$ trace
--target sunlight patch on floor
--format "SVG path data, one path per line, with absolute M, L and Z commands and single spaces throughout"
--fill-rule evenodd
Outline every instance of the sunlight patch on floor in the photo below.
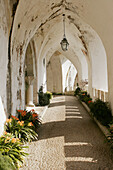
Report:
M 85 146 L 83 145 L 88 146 L 92 146 L 92 144 L 91 143 L 79 142 L 75 142 L 71 143 L 65 143 L 65 146 Z
M 72 108 L 66 108 L 67 113 L 69 111 L 73 111 L 77 112 L 78 111 L 79 113 L 79 109 L 74 108 L 76 109 Z
M 69 157 L 65 158 L 65 160 L 71 162 L 69 161 L 82 162 L 86 162 L 97 163 L 97 160 L 92 159 L 94 158 L 87 157 L 89 158 L 85 157 Z
M 66 108 L 70 108 L 77 109 L 79 108 L 76 106 L 66 106 Z
M 83 117 L 81 116 L 66 116 L 66 119 L 73 119 L 71 118 L 76 119 L 83 119 Z
M 80 115 L 82 113 L 78 112 L 70 112 L 72 111 L 65 113 L 67 114 L 71 114 L 76 115 L 74 114 Z

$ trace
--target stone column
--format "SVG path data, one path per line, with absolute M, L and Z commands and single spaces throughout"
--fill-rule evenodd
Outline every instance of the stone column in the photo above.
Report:
M 108 102 L 109 100 L 108 92 L 105 92 L 105 101 Z
M 27 75 L 26 80 L 28 84 L 27 95 L 27 106 L 32 107 L 34 107 L 33 100 L 33 88 L 34 76 L 28 76 Z
M 104 101 L 105 101 L 104 96 L 104 91 L 101 91 L 101 100 Z

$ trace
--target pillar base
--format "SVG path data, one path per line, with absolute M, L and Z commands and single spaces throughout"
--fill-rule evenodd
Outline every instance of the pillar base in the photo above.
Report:
M 34 107 L 36 106 L 32 103 L 28 103 L 27 105 L 26 103 L 26 107 Z

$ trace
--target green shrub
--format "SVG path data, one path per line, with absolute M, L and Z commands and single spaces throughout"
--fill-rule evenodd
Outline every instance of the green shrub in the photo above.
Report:
M 110 134 L 111 135 L 107 136 L 108 142 L 110 142 L 112 149 L 113 147 L 113 120 L 111 124 L 109 124 L 109 128 Z
M 90 108 L 92 113 L 93 113 L 94 117 L 97 117 L 95 118 L 101 122 L 101 124 L 102 124 L 106 126 L 107 125 L 112 121 L 112 116 L 111 111 L 109 107 L 108 103 L 104 102 L 99 99 L 98 99 L 96 100 L 92 103 L 92 104 Z
M 39 102 L 40 106 L 43 106 L 51 104 L 50 103 L 50 99 L 52 94 L 49 93 L 51 92 L 45 93 L 43 93 L 43 86 L 41 86 L 39 90 L 38 97 L 39 95 Z
M 57 93 L 56 92 L 52 92 L 52 95 L 57 95 Z
M 84 102 L 84 99 L 87 95 L 87 91 L 80 91 L 78 95 L 79 95 L 79 99 Z
M 65 94 L 61 93 L 52 92 L 52 95 L 63 95 Z
M 5 132 L 4 135 L 3 134 L 0 138 L 0 153 L 4 156 L 9 156 L 11 161 L 11 164 L 14 164 L 12 165 L 16 168 L 14 169 L 19 169 L 19 168 L 22 164 L 26 155 L 27 155 L 29 154 L 25 153 L 23 149 L 26 148 L 26 147 L 22 145 L 21 141 L 17 138 L 15 138 L 12 134 Z
M 63 93 L 57 93 L 57 95 L 63 95 Z
M 78 95 L 81 90 L 79 87 L 77 87 L 74 93 L 74 96 Z
M 48 94 L 44 93 L 39 93 L 39 104 L 42 106 L 49 105 L 50 103 L 50 98 L 49 100 Z
M 14 115 L 12 118 L 6 120 L 5 127 L 5 128 L 7 132 L 12 134 L 13 135 L 17 138 L 18 138 L 23 142 L 30 142 L 30 141 L 38 139 L 38 134 L 34 131 L 32 122 L 29 122 L 27 125 L 23 122 L 25 121 L 20 121 L 16 116 L 14 119 Z
M 48 91 L 46 93 L 49 99 L 52 99 L 52 93 Z
M 2 153 L 0 153 L 0 170 L 16 170 L 15 167 L 12 163 L 12 161 L 10 157 L 8 156 L 2 155 Z
M 89 101 L 93 101 L 91 100 L 93 99 L 88 96 L 86 96 L 84 97 L 84 101 L 87 105 Z

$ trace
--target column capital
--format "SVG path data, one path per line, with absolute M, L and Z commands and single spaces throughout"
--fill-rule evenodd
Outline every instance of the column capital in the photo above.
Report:
M 33 85 L 34 80 L 34 76 L 27 76 L 26 75 L 25 80 L 29 85 Z

